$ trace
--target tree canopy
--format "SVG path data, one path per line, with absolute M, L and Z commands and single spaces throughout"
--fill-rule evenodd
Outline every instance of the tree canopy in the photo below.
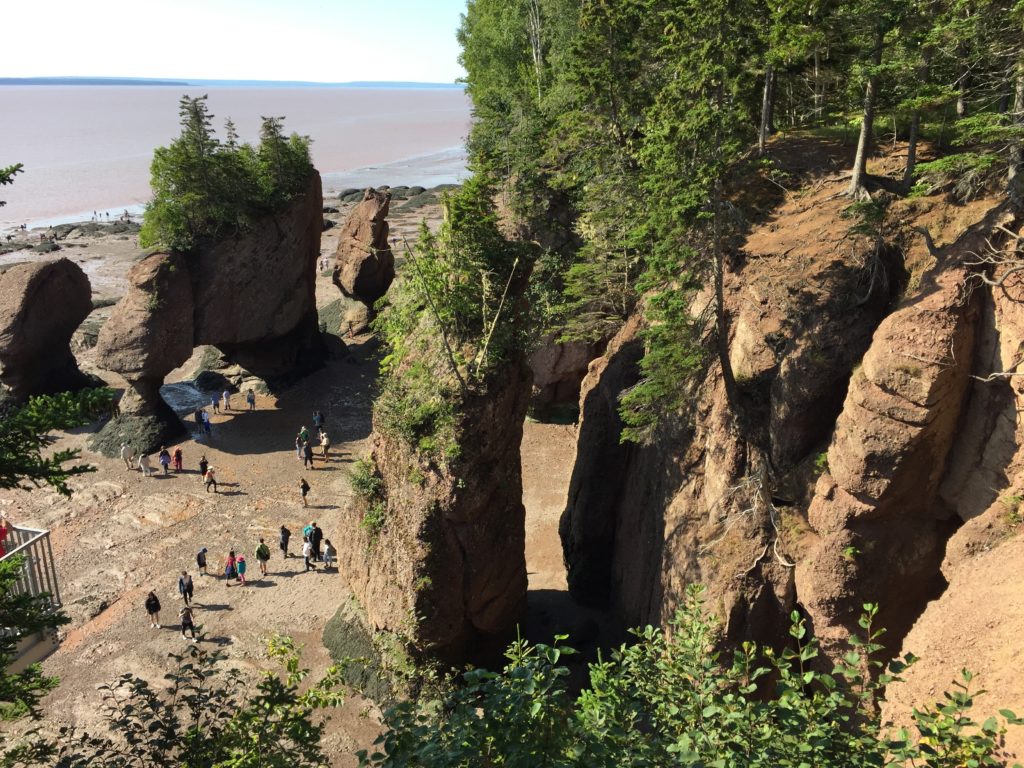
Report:
M 228 236 L 247 229 L 256 217 L 277 210 L 294 196 L 303 192 L 313 171 L 309 151 L 310 139 L 296 134 L 285 136 L 282 117 L 263 117 L 258 146 L 239 142 L 234 125 L 229 119 L 226 124 L 226 142 L 217 138 L 207 106 L 207 96 L 193 97 L 184 96 L 180 101 L 181 135 L 168 146 L 156 148 L 151 166 L 151 182 L 154 198 L 147 206 L 139 243 L 146 247 L 159 245 L 183 251 L 191 250 L 204 240 Z

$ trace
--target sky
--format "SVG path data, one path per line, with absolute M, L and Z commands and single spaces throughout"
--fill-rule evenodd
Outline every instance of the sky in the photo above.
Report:
M 295 80 L 325 82 L 378 81 L 451 82 L 462 75 L 455 36 L 467 0 L 99 0 L 12 0 L 3 3 L 4 50 L 0 63 L 0 77 L 87 76 L 216 79 Z

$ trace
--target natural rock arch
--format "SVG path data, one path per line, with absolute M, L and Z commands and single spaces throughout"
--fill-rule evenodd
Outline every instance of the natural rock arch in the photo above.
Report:
M 129 288 L 98 336 L 97 365 L 125 377 L 127 385 L 120 416 L 109 423 L 95 440 L 95 448 L 111 454 L 126 439 L 138 450 L 151 450 L 182 431 L 181 422 L 158 394 L 165 377 L 187 360 L 196 345 L 213 345 L 228 359 L 267 381 L 291 379 L 321 363 L 324 349 L 318 326 L 315 296 L 315 268 L 319 253 L 322 224 L 322 192 L 319 174 L 314 171 L 307 189 L 280 212 L 266 216 L 249 231 L 202 246 L 189 253 L 152 253 L 133 267 L 129 274 Z

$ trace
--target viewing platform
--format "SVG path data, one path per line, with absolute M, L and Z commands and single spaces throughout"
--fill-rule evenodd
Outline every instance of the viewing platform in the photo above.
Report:
M 5 543 L 6 553 L 1 560 L 6 561 L 22 555 L 25 559 L 21 574 L 13 586 L 13 594 L 48 595 L 48 611 L 58 611 L 61 607 L 61 603 L 56 571 L 48 531 L 16 526 L 10 526 Z M 56 631 L 48 631 L 24 637 L 19 642 L 15 658 L 9 671 L 21 671 L 30 664 L 40 661 L 58 647 Z M 0 626 L 0 633 L 7 635 L 14 634 L 14 629 Z

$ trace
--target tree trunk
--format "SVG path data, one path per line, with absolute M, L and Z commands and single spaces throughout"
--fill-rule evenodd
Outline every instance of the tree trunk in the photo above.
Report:
M 868 149 L 872 136 L 878 85 L 878 68 L 881 64 L 884 39 L 884 33 L 881 26 L 876 26 L 873 43 L 873 49 L 871 57 L 872 68 L 866 84 L 862 122 L 851 180 L 846 192 L 850 197 L 859 198 L 864 194 L 864 178 L 866 174 L 866 164 Z
M 821 81 L 820 68 L 820 54 L 818 50 L 815 50 L 813 60 L 813 102 L 814 120 L 815 124 L 820 124 L 823 111 L 824 92 L 824 87 Z
M 775 73 L 773 65 L 768 65 L 765 72 L 762 103 L 761 120 L 758 137 L 758 154 L 763 155 L 768 137 L 772 130 L 772 117 L 774 102 L 775 80 Z
M 1024 208 L 1024 137 L 1017 137 L 1011 145 L 1008 172 L 1008 188 L 1011 199 L 1018 208 Z M 1017 64 L 1017 75 L 1015 81 L 1015 90 L 1012 120 L 1024 130 L 1024 55 L 1022 55 Z
M 920 110 L 915 110 L 912 116 L 909 130 L 907 159 L 903 179 L 903 185 L 908 191 L 912 185 L 917 161 L 917 146 L 920 128 Z M 919 79 L 919 84 L 923 86 L 927 84 L 929 80 L 931 54 L 926 50 L 923 54 L 923 61 L 918 73 Z

